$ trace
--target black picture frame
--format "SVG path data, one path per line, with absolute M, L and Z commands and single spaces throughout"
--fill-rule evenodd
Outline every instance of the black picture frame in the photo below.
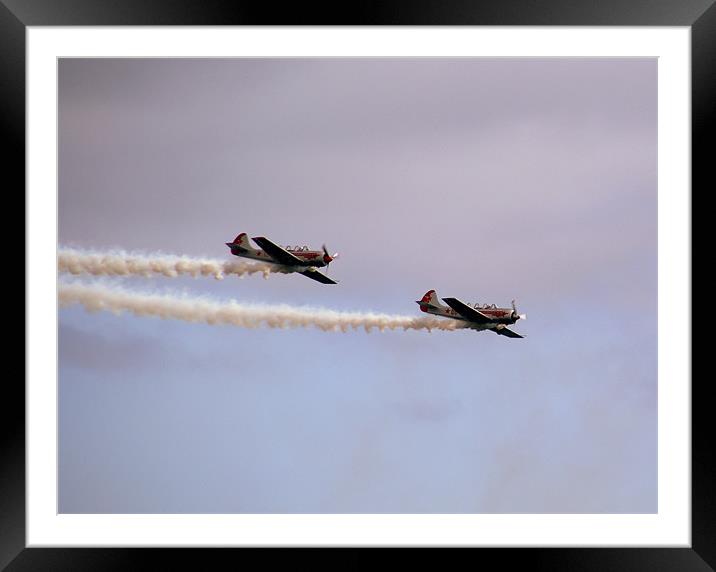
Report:
M 124 0 L 0 0 L 0 122 L 5 148 L 4 156 L 6 200 L 25 187 L 25 42 L 27 26 L 144 25 L 484 25 L 619 26 L 691 26 L 692 84 L 692 188 L 715 189 L 708 138 L 713 124 L 716 95 L 716 6 L 713 0 L 548 0 L 541 2 L 526 0 L 507 0 L 479 3 L 469 0 L 428 1 L 423 0 L 321 5 L 287 4 L 279 10 L 269 3 L 214 0 L 199 2 L 191 0 Z M 6 373 L 2 394 L 5 407 L 0 422 L 0 568 L 10 571 L 55 570 L 168 569 L 178 563 L 209 570 L 217 559 L 231 558 L 235 566 L 242 565 L 237 549 L 61 548 L 25 548 L 25 386 L 17 376 Z M 716 569 L 716 478 L 714 449 L 709 438 L 711 401 L 707 398 L 709 380 L 692 374 L 692 543 L 690 548 L 479 548 L 469 554 L 481 565 L 492 561 L 504 570 L 516 566 L 540 570 L 657 570 L 702 571 Z M 14 219 L 16 214 L 6 206 L 6 221 Z M 266 549 L 260 552 L 264 558 L 271 558 Z M 690 300 L 683 308 L 691 312 Z

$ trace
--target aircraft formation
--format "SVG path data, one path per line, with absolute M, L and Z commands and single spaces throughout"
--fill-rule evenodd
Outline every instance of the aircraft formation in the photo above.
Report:
M 330 262 L 339 257 L 338 253 L 331 255 L 324 244 L 321 250 L 312 250 L 307 246 L 281 246 L 264 237 L 252 237 L 252 241 L 261 248 L 253 248 L 246 233 L 241 233 L 231 242 L 225 243 L 230 249 L 233 255 L 254 260 L 280 265 L 284 272 L 295 272 L 324 284 L 338 284 L 317 269 L 325 267 L 327 272 Z M 526 319 L 526 315 L 517 313 L 514 299 L 510 308 L 498 307 L 494 304 L 475 304 L 471 306 L 455 298 L 441 298 L 446 305 L 440 303 L 435 290 L 430 290 L 418 302 L 421 311 L 438 316 L 466 322 L 465 327 L 479 331 L 486 330 L 511 338 L 521 338 L 525 337 L 506 327 L 522 319 Z

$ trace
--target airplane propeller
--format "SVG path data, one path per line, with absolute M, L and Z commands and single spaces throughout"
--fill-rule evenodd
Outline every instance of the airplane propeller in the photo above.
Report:
M 519 319 L 523 319 L 523 320 L 527 318 L 527 314 L 518 314 L 516 309 L 515 300 L 512 300 L 512 307 L 513 311 L 512 314 L 512 318 L 516 320 Z
M 335 253 L 332 255 L 330 255 L 325 244 L 322 246 L 324 254 L 323 259 L 326 265 L 326 272 L 328 272 L 328 269 L 330 262 L 339 257 L 339 253 Z

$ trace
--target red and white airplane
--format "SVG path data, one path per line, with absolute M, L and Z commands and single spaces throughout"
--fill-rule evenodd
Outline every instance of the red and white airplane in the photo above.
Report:
M 336 284 L 338 283 L 317 270 L 318 267 L 328 267 L 331 261 L 338 257 L 338 252 L 330 256 L 324 244 L 322 251 L 314 251 L 305 246 L 283 247 L 274 243 L 265 237 L 252 237 L 253 241 L 261 247 L 261 249 L 252 248 L 246 233 L 241 233 L 230 243 L 225 243 L 231 250 L 232 255 L 280 265 L 293 272 L 297 272 L 324 284 Z
M 525 337 L 507 328 L 507 324 L 513 324 L 520 319 L 526 319 L 526 315 L 521 315 L 517 313 L 514 299 L 511 308 L 499 308 L 492 304 L 475 304 L 471 306 L 455 298 L 445 298 L 441 299 L 449 306 L 442 305 L 438 299 L 435 290 L 430 290 L 417 302 L 420 306 L 421 311 L 432 314 L 468 322 L 467 328 L 478 330 L 490 330 L 498 334 L 513 338 L 522 338 Z

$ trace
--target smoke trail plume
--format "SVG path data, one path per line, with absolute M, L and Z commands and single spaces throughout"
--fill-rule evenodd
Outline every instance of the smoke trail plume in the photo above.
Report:
M 224 324 L 250 328 L 264 326 L 275 328 L 315 327 L 324 331 L 346 331 L 362 328 L 369 332 L 374 328 L 382 331 L 386 329 L 421 330 L 453 330 L 465 327 L 458 323 L 430 317 L 416 317 L 370 313 L 340 312 L 324 309 L 297 308 L 286 305 L 269 306 L 265 305 L 246 305 L 235 302 L 221 303 L 199 298 L 140 293 L 113 287 L 72 283 L 59 283 L 59 301 L 61 306 L 80 304 L 90 311 L 108 310 L 118 314 L 129 312 L 138 316 L 152 316 L 212 324 Z
M 181 256 L 161 255 L 139 255 L 120 252 L 104 253 L 89 252 L 80 250 L 61 248 L 58 254 L 58 270 L 76 275 L 87 274 L 98 276 L 126 276 L 135 275 L 147 277 L 157 273 L 167 277 L 176 277 L 181 275 L 198 276 L 210 276 L 220 280 L 229 275 L 243 276 L 261 272 L 266 279 L 270 273 L 286 273 L 291 271 L 283 266 L 260 262 L 226 261 L 211 259 L 200 259 Z

